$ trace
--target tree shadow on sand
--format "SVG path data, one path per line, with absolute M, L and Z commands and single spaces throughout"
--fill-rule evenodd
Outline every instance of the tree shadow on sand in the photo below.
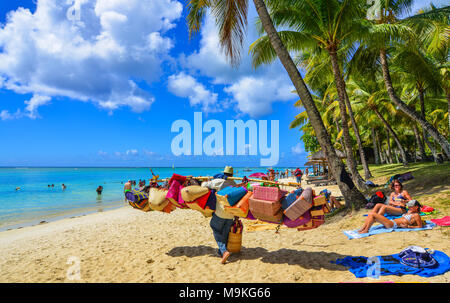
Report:
M 346 257 L 345 255 L 327 252 L 316 252 L 288 249 L 280 249 L 276 251 L 268 251 L 267 249 L 259 247 L 251 248 L 242 247 L 241 252 L 232 254 L 228 260 L 230 264 L 238 261 L 253 260 L 260 259 L 263 263 L 296 265 L 306 269 L 313 269 L 318 270 L 322 269 L 347 271 L 346 267 L 331 263 L 331 261 Z M 186 256 L 187 257 L 210 256 L 218 257 L 217 253 L 217 249 L 207 246 L 202 245 L 198 246 L 189 246 L 175 247 L 165 254 L 174 257 Z

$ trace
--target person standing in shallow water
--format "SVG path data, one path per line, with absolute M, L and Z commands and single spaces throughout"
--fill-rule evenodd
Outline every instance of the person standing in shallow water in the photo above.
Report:
M 96 190 L 97 194 L 100 195 L 102 194 L 103 188 L 102 186 L 98 186 L 98 188 Z

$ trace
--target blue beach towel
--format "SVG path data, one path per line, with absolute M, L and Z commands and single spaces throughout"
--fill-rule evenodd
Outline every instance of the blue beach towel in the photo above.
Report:
M 355 257 L 350 256 L 330 262 L 332 263 L 349 267 L 349 271 L 353 273 L 358 278 L 371 277 L 375 279 L 378 272 L 380 276 L 395 275 L 399 276 L 408 275 L 418 275 L 424 277 L 431 277 L 443 274 L 450 270 L 450 257 L 440 251 L 435 251 L 432 255 L 437 262 L 437 266 L 433 268 L 417 268 L 401 264 L 399 254 L 385 256 L 381 256 L 369 258 L 363 256 Z M 379 271 L 374 268 L 377 266 Z
M 350 240 L 353 239 L 357 239 L 367 237 L 373 235 L 392 232 L 412 231 L 431 230 L 434 226 L 435 228 L 436 224 L 430 221 L 426 221 L 426 225 L 424 227 L 420 228 L 386 228 L 382 225 L 381 224 L 377 225 L 371 227 L 368 233 L 360 234 L 358 233 L 358 229 L 354 230 L 344 231 L 343 232 Z

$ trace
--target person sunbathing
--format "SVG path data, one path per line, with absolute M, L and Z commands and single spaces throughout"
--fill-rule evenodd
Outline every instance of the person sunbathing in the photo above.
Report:
M 386 213 L 393 215 L 400 215 L 406 213 L 406 203 L 412 199 L 408 192 L 404 190 L 401 182 L 395 179 L 391 184 L 391 190 L 393 191 L 390 195 L 388 204 L 377 203 L 373 209 L 372 209 L 371 213 L 376 213 L 382 215 Z
M 389 228 L 419 228 L 423 227 L 423 223 L 420 217 L 420 212 L 421 206 L 419 202 L 415 200 L 411 200 L 405 204 L 408 208 L 408 211 L 399 218 L 391 220 L 382 215 L 373 212 L 369 213 L 364 224 L 358 231 L 361 234 L 368 233 L 371 226 L 376 222 L 381 223 L 384 227 Z

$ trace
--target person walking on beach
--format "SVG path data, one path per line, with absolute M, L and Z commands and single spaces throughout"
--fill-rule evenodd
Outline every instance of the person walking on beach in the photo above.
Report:
M 295 178 L 296 176 L 297 183 L 301 184 L 302 172 L 299 168 L 297 168 L 294 173 Z
M 218 247 L 218 253 L 222 258 L 221 263 L 225 264 L 231 253 L 227 251 L 227 247 L 228 237 L 229 233 L 234 221 L 234 216 L 226 212 L 225 211 L 224 207 L 221 203 L 217 203 L 215 212 L 213 214 L 210 222 L 210 226 L 213 232 L 213 235 L 217 243 Z M 216 175 L 214 180 L 203 182 L 201 185 L 205 187 L 219 191 L 224 188 L 237 184 L 232 180 L 227 180 L 228 177 L 233 176 L 233 168 L 230 166 L 226 166 L 222 174 Z

